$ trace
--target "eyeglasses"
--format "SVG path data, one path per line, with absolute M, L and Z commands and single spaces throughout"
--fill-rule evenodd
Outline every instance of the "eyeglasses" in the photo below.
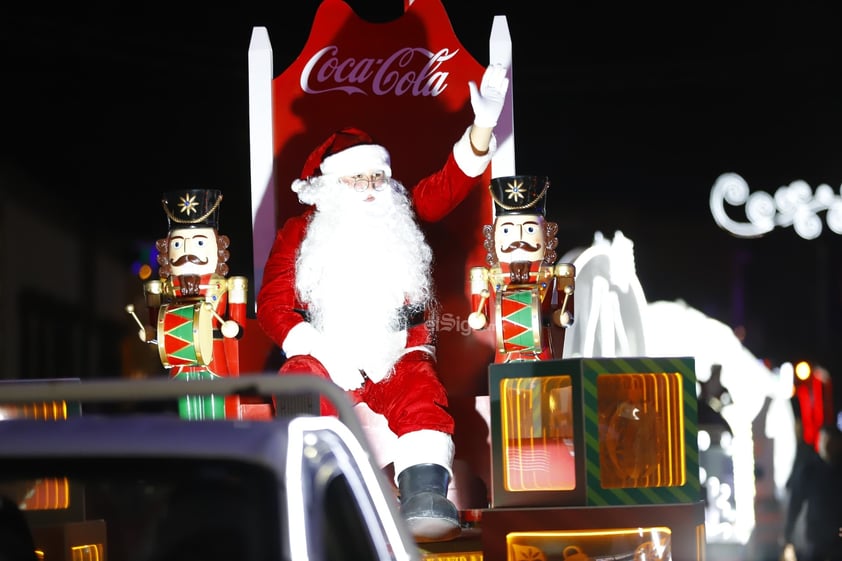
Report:
M 364 174 L 359 174 L 352 176 L 340 177 L 340 181 L 347 186 L 352 187 L 358 192 L 363 192 L 371 185 L 375 191 L 382 191 L 387 183 L 387 178 L 384 172 L 378 171 L 373 173 L 369 176 Z

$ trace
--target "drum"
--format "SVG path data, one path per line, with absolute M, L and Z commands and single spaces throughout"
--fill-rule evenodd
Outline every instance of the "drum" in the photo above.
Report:
M 213 339 L 212 311 L 206 307 L 206 303 L 203 301 L 184 304 L 165 304 L 160 307 L 157 326 L 157 338 L 159 354 L 162 364 L 167 368 L 175 366 L 190 365 L 207 365 L 212 361 Z
M 502 353 L 510 353 L 517 352 L 537 354 L 541 352 L 541 333 L 540 300 L 539 289 L 535 287 L 530 289 L 501 290 L 496 293 L 496 332 L 498 351 Z

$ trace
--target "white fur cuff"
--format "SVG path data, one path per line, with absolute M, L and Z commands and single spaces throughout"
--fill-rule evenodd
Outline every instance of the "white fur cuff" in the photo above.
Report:
M 382 170 L 387 176 L 391 176 L 390 155 L 384 147 L 374 144 L 358 144 L 326 157 L 322 162 L 320 168 L 322 174 L 351 175 L 376 170 Z
M 287 357 L 312 354 L 312 353 L 321 337 L 318 331 L 308 322 L 303 321 L 291 329 L 284 340 L 281 348 Z
M 468 127 L 460 139 L 454 144 L 453 151 L 455 161 L 461 170 L 469 177 L 477 177 L 484 173 L 494 154 L 497 148 L 497 143 L 496 138 L 492 133 L 488 151 L 485 155 L 479 156 L 475 154 L 471 146 L 470 135 L 470 127 Z
M 397 439 L 394 463 L 395 483 L 400 473 L 411 466 L 421 464 L 436 464 L 446 468 L 452 477 L 452 466 L 455 448 L 451 435 L 435 430 L 419 430 L 404 434 Z

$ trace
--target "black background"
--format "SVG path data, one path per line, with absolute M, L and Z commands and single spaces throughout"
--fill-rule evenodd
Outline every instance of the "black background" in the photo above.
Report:
M 824 364 L 834 373 L 842 367 L 837 342 L 842 334 L 842 273 L 839 266 L 840 236 L 827 230 L 816 240 L 802 240 L 788 227 L 756 239 L 737 239 L 715 225 L 707 205 L 711 188 L 720 173 L 739 172 L 753 191 L 770 191 L 801 178 L 814 188 L 825 182 L 838 193 L 842 177 L 842 43 L 840 9 L 835 2 L 727 2 L 625 3 L 505 1 L 478 3 L 455 0 L 442 2 L 462 43 L 482 64 L 488 63 L 487 42 L 494 15 L 506 15 L 513 42 L 514 116 L 518 173 L 549 174 L 554 186 L 548 214 L 560 224 L 560 252 L 589 245 L 598 230 L 610 238 L 618 229 L 634 242 L 638 276 L 649 301 L 679 299 L 728 325 L 745 328 L 747 348 L 773 364 L 804 358 Z M 193 185 L 249 193 L 247 51 L 253 26 L 266 26 L 272 43 L 276 74 L 290 64 L 305 43 L 318 1 L 246 5 L 160 7 L 148 4 L 96 9 L 78 5 L 57 10 L 40 5 L 10 8 L 0 20 L 2 106 L 0 164 L 20 181 L 0 186 L 132 262 L 140 246 L 166 233 L 159 202 L 161 192 Z M 250 210 L 248 198 L 227 197 L 219 228 L 232 238 L 232 270 L 250 269 Z M 401 1 L 348 2 L 363 18 L 384 22 L 403 13 Z

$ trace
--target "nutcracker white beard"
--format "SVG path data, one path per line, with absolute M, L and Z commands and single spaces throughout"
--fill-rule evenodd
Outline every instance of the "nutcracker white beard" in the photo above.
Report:
M 394 364 L 405 349 L 406 332 L 396 329 L 400 309 L 408 304 L 424 307 L 432 296 L 431 266 L 432 252 L 416 222 L 403 186 L 393 181 L 383 191 L 359 193 L 344 185 L 334 183 L 323 185 L 314 201 L 318 210 L 313 216 L 300 249 L 296 265 L 296 288 L 302 301 L 308 305 L 311 323 L 327 338 L 332 346 L 376 382 L 389 375 Z M 364 202 L 363 197 L 373 193 L 377 200 Z

